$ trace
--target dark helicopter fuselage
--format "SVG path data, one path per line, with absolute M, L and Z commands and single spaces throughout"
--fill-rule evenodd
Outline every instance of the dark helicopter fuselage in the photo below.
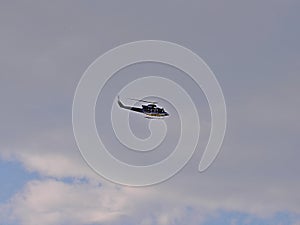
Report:
M 120 107 L 129 110 L 134 111 L 136 112 L 145 114 L 147 117 L 152 118 L 160 118 L 165 117 L 170 115 L 162 108 L 157 107 L 156 104 L 154 104 L 142 105 L 142 108 L 140 108 L 132 106 L 128 106 L 124 105 L 118 98 L 118 103 Z

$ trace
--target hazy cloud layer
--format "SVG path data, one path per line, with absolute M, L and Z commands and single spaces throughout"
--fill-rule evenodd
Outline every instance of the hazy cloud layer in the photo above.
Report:
M 298 24 L 300 4 L 296 1 L 225 1 L 211 1 L 207 2 L 191 1 L 142 2 L 138 1 L 114 1 L 110 3 L 70 1 L 45 3 L 29 1 L 25 3 L 2 2 L 0 9 L 1 38 L 0 45 L 0 100 L 2 104 L 0 122 L 0 156 L 3 160 L 20 162 L 28 172 L 38 172 L 40 179 L 31 180 L 8 201 L 0 203 L 0 220 L 8 223 L 28 225 L 76 224 L 199 224 L 220 211 L 241 212 L 264 218 L 272 217 L 276 212 L 286 212 L 300 216 L 299 191 L 300 187 L 299 144 L 298 138 L 299 128 L 299 61 L 300 57 Z M 106 51 L 120 44 L 141 39 L 161 39 L 178 43 L 190 48 L 206 60 L 216 74 L 223 89 L 228 109 L 228 129 L 221 153 L 213 165 L 204 173 L 199 174 L 196 169 L 202 153 L 198 151 L 188 165 L 172 179 L 160 185 L 144 188 L 121 187 L 110 183 L 95 174 L 82 159 L 73 138 L 71 119 L 71 109 L 74 91 L 81 76 L 91 62 Z M 295 218 L 294 225 L 300 224 Z

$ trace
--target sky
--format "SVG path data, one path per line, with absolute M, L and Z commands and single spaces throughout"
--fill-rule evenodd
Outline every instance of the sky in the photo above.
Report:
M 30 1 L 1 1 L 0 6 L 0 100 L 1 104 L 0 131 L 0 224 L 11 225 L 100 225 L 104 224 L 115 225 L 212 225 L 216 224 L 233 225 L 300 225 L 300 198 L 298 193 L 300 189 L 299 138 L 300 123 L 298 118 L 300 111 L 299 89 L 300 81 L 300 57 L 299 2 L 295 0 L 237 1 L 178 1 Z M 214 72 L 222 88 L 227 108 L 227 130 L 221 151 L 214 163 L 203 174 L 196 171 L 209 133 L 209 113 L 205 98 L 188 79 L 181 79 L 183 74 L 171 68 L 150 64 L 126 68 L 112 78 L 102 96 L 111 96 L 100 101 L 96 108 L 98 131 L 105 143 L 113 148 L 112 153 L 124 160 L 142 164 L 161 159 L 170 153 L 168 146 L 159 148 L 157 154 L 137 156 L 122 151 L 115 138 L 107 128 L 109 124 L 106 119 L 113 104 L 111 100 L 116 94 L 118 89 L 130 79 L 138 77 L 141 72 L 162 72 L 167 76 L 174 76 L 174 80 L 188 89 L 198 109 L 203 130 L 198 147 L 190 162 L 175 176 L 163 183 L 147 187 L 137 188 L 115 184 L 99 176 L 85 163 L 76 145 L 72 125 L 72 103 L 76 87 L 85 70 L 94 60 L 107 51 L 119 45 L 138 40 L 161 40 L 173 42 L 189 48 L 203 59 Z M 133 130 L 142 138 L 147 137 L 146 120 L 141 116 L 132 114 Z M 175 124 L 168 138 L 178 138 Z M 164 102 L 169 109 L 176 114 L 176 109 Z

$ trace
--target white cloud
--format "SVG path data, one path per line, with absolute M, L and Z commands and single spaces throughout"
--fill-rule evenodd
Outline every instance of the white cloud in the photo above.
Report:
M 22 191 L 17 194 L 7 203 L 0 208 L 0 219 L 3 221 L 18 221 L 23 225 L 32 225 L 41 224 L 45 225 L 68 224 L 76 225 L 79 224 L 120 224 L 120 221 L 129 221 L 133 224 L 140 224 L 149 225 L 156 224 L 160 225 L 175 224 L 176 221 L 190 221 L 192 225 L 193 219 L 200 223 L 202 214 L 189 218 L 182 205 L 178 206 L 170 204 L 170 202 L 164 202 L 165 199 L 157 200 L 158 194 L 152 189 L 140 189 L 125 187 L 121 187 L 103 182 L 101 186 L 94 182 L 90 182 L 66 183 L 52 179 L 46 179 L 41 181 L 32 181 L 28 183 Z
M 43 224 L 47 225 L 62 224 L 86 224 L 103 222 L 107 222 L 116 219 L 126 212 L 126 206 L 129 202 L 125 193 L 119 191 L 112 187 L 102 187 L 100 188 L 96 185 L 78 183 L 76 184 L 68 184 L 54 180 L 48 179 L 43 181 L 33 181 L 28 183 L 23 191 L 14 196 L 6 206 L 6 209 L 9 209 L 10 213 L 10 218 L 22 222 L 20 223 L 26 225 Z
M 71 225 L 96 223 L 115 224 L 120 224 L 120 221 L 128 221 L 132 224 L 158 225 L 185 223 L 198 225 L 204 220 L 206 215 L 215 213 L 219 210 L 244 212 L 261 217 L 268 217 L 279 211 L 287 211 L 300 213 L 299 203 L 300 199 L 295 194 L 299 189 L 299 182 L 291 180 L 286 184 L 272 179 L 272 183 L 268 183 L 267 179 L 263 180 L 255 173 L 249 175 L 254 177 L 240 176 L 237 170 L 233 171 L 227 161 L 218 160 L 214 166 L 204 173 L 200 174 L 195 171 L 198 165 L 197 155 L 183 171 L 167 182 L 158 185 L 145 188 L 133 188 L 116 186 L 105 181 L 90 169 L 81 157 L 77 148 L 72 144 L 71 137 L 65 134 L 69 132 L 53 130 L 37 135 L 34 140 L 24 144 L 23 148 L 2 149 L 0 155 L 7 160 L 16 160 L 22 163 L 27 170 L 37 172 L 44 177 L 39 181 L 31 181 L 8 202 L 0 207 L 1 220 L 17 220 L 23 225 L 33 225 L 37 223 L 45 225 L 60 224 L 66 223 Z M 71 178 L 75 178 L 75 183 L 66 183 L 60 178 Z M 76 180 L 78 178 L 86 178 L 87 181 Z M 193 208 L 191 212 L 186 208 Z M 252 156 L 248 155 L 250 161 Z
M 28 171 L 34 172 L 38 172 L 40 175 L 45 176 L 58 178 L 75 177 L 73 178 L 95 177 L 96 175 L 87 165 L 81 156 L 74 142 L 72 135 L 71 135 L 63 130 L 50 130 L 43 133 L 36 134 L 35 138 L 29 138 L 30 141 L 23 143 L 23 147 L 17 146 L 7 147 L 0 149 L 0 156 L 2 159 L 11 161 L 15 160 L 21 162 Z

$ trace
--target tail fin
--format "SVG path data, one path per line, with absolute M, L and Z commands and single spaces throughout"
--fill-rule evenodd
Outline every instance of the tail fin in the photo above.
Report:
M 118 104 L 121 108 L 134 111 L 136 112 L 143 113 L 143 109 L 141 108 L 140 108 L 129 106 L 124 105 L 120 100 L 119 95 L 118 98 Z
M 121 101 L 120 100 L 119 95 L 118 97 L 118 103 L 121 108 L 125 108 L 125 107 Z

